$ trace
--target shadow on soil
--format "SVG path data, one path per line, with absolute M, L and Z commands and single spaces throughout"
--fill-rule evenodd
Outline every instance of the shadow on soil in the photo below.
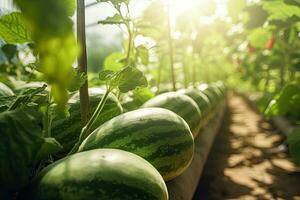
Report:
M 228 108 L 224 118 L 224 122 L 212 148 L 207 161 L 200 181 L 193 200 L 212 200 L 235 199 L 241 199 L 241 196 L 253 197 L 250 199 L 295 199 L 295 197 L 300 197 L 300 191 L 299 187 L 300 183 L 300 175 L 299 171 L 290 171 L 273 163 L 272 158 L 278 158 L 289 159 L 285 152 L 279 152 L 273 151 L 273 148 L 262 148 L 247 142 L 242 136 L 238 136 L 233 133 L 230 128 L 231 124 L 234 123 L 232 119 L 234 113 Z M 235 182 L 229 177 L 224 174 L 225 169 L 228 169 L 238 167 L 246 167 L 250 168 L 261 163 L 267 161 L 270 163 L 270 167 L 266 170 L 266 174 L 273 178 L 270 184 L 254 179 L 251 180 L 255 182 L 256 188 L 252 185 L 242 184 Z M 246 148 L 254 149 L 263 153 L 257 156 L 253 156 L 247 160 L 242 160 L 235 165 L 229 165 L 229 157 L 233 154 L 242 154 L 242 150 Z M 266 121 L 261 120 L 257 126 L 261 132 L 271 132 L 272 128 L 265 126 Z M 240 148 L 232 148 L 232 139 L 241 140 L 242 144 Z M 256 194 L 252 192 L 258 188 L 262 188 L 267 191 L 266 194 Z M 277 140 L 274 144 L 274 150 L 279 145 Z M 247 107 L 252 111 L 256 112 L 248 105 Z M 241 126 L 245 124 L 238 122 Z

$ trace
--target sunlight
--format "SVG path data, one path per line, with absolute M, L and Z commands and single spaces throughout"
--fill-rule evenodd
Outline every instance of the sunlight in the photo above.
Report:
M 199 8 L 199 17 L 206 15 L 202 12 L 207 12 L 207 10 L 214 10 L 213 6 L 214 8 L 215 6 L 215 12 L 212 16 L 222 17 L 226 16 L 226 8 L 225 3 L 226 5 L 226 0 L 217 0 L 213 1 L 209 0 L 169 0 L 170 12 L 170 18 L 173 25 L 176 21 L 177 17 L 186 12 L 190 10 L 192 10 L 196 8 Z M 204 17 L 205 20 L 210 21 L 210 19 L 207 20 L 207 17 Z
M 169 0 L 170 7 L 172 11 L 176 13 L 176 15 L 179 15 L 183 13 L 196 7 L 198 7 L 205 4 L 207 0 Z

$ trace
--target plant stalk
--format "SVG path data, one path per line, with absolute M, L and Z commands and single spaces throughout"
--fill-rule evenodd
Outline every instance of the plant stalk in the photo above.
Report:
M 78 59 L 79 72 L 87 75 L 87 59 L 86 42 L 85 21 L 85 0 L 77 0 L 77 40 L 81 47 L 81 53 Z M 88 89 L 88 81 L 86 80 L 84 84 L 81 86 L 80 91 L 80 102 L 81 122 L 83 126 L 84 126 L 88 120 L 90 115 L 90 107 Z
M 103 109 L 108 97 L 109 93 L 110 93 L 110 89 L 107 89 L 106 93 L 104 95 L 98 105 L 95 111 L 92 116 L 87 123 L 85 127 L 83 127 L 83 128 L 80 135 L 79 139 L 72 149 L 69 153 L 68 155 L 70 155 L 76 152 L 78 149 L 81 143 L 89 136 L 90 132 L 91 129 L 94 123 Z

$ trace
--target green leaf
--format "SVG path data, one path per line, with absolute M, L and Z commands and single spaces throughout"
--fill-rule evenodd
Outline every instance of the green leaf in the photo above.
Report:
M 123 2 L 124 3 L 128 5 L 129 4 L 129 0 L 96 0 L 99 2 L 108 2 L 112 3 L 115 7 L 120 8 L 120 6 Z
M 285 87 L 280 93 L 270 104 L 265 112 L 267 116 L 277 116 L 282 115 L 289 114 L 296 117 L 300 117 L 300 103 L 299 105 L 300 99 L 300 87 L 294 84 L 290 84 Z
M 248 20 L 246 17 L 245 27 L 248 29 L 252 29 L 257 28 L 263 26 L 265 22 L 266 22 L 269 15 L 268 12 L 265 11 L 260 4 L 254 4 L 250 6 L 248 6 L 244 9 L 245 11 L 248 15 Z
M 78 70 L 78 69 L 73 68 L 72 73 L 71 73 L 74 78 L 72 80 L 71 84 L 68 89 L 71 93 L 72 92 L 79 90 L 79 89 L 87 80 L 87 75 L 84 73 L 80 73 Z
M 27 106 L 27 107 L 33 104 L 34 104 L 35 101 L 40 100 L 42 100 L 38 102 L 39 104 L 44 103 L 47 101 L 46 95 L 43 95 L 44 92 L 47 86 L 45 83 L 43 86 L 39 87 L 31 87 L 24 90 L 13 100 L 9 108 L 10 110 L 14 110 L 21 107 Z
M 118 71 L 124 67 L 124 65 L 121 61 L 127 56 L 122 53 L 116 52 L 111 54 L 105 59 L 104 64 L 104 69 L 107 70 Z
M 156 95 L 148 88 L 145 87 L 141 88 L 140 87 L 136 88 L 133 92 L 133 98 L 137 100 L 141 103 L 141 105 L 145 103 L 147 101 L 153 98 Z
M 112 85 L 115 86 L 117 86 L 119 88 L 120 92 L 125 93 L 129 91 L 133 90 L 138 87 L 145 87 L 149 84 L 148 83 L 146 78 L 141 71 L 136 68 L 130 67 L 126 67 L 116 75 L 116 78 L 112 81 Z
M 295 6 L 284 3 L 284 1 L 280 0 L 274 0 L 270 1 L 263 1 L 263 8 L 270 13 L 269 18 L 269 20 L 286 20 L 291 17 L 294 16 L 300 17 L 300 8 L 299 6 Z
M 65 0 L 65 3 L 67 8 L 67 12 L 69 16 L 73 16 L 76 10 L 76 0 Z
M 250 32 L 250 33 L 247 38 L 250 42 L 253 47 L 258 48 L 265 48 L 265 45 L 268 40 L 272 37 L 272 32 L 269 30 L 265 28 L 257 28 Z
M 288 137 L 288 141 L 289 151 L 291 155 L 298 165 L 300 166 L 300 127 L 294 129 L 289 133 Z
M 49 155 L 54 154 L 58 152 L 63 149 L 62 145 L 54 138 L 46 138 L 45 137 L 44 142 L 37 153 L 36 157 L 35 158 L 35 164 L 36 164 L 40 161 L 47 158 Z
M 106 70 L 99 73 L 99 80 L 105 82 L 109 81 L 113 79 L 116 73 L 110 70 Z
M 148 50 L 145 46 L 141 45 L 136 48 L 137 54 L 138 57 L 140 58 L 143 65 L 148 65 L 149 63 L 149 52 Z
M 114 16 L 110 17 L 108 17 L 104 20 L 101 20 L 97 22 L 100 24 L 121 24 L 125 23 L 125 22 L 121 16 L 122 15 L 116 14 Z
M 0 96 L 0 113 L 7 110 L 15 99 L 16 99 L 16 96 Z
M 7 111 L 0 114 L 0 160 L 1 158 L 0 167 L 0 185 L 4 187 L 4 191 L 9 189 L 10 190 L 15 191 L 28 184 L 29 179 L 33 172 L 35 160 L 37 154 L 45 141 L 42 135 L 42 130 L 40 126 L 42 116 L 33 109 L 28 110 L 21 110 Z
M 17 43 L 21 43 L 32 42 L 32 40 L 28 31 L 25 25 L 25 23 L 22 14 L 19 12 L 12 12 L 12 13 L 5 15 L 1 16 L 0 19 L 0 38 L 1 38 L 7 43 L 15 44 Z

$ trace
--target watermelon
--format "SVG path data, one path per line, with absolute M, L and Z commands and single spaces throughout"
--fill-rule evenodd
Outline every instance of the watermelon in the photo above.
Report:
M 210 111 L 212 107 L 212 106 L 208 98 L 205 94 L 200 91 L 196 89 L 182 89 L 176 92 L 187 95 L 188 96 L 192 98 L 197 104 L 203 116 L 203 117 L 207 115 Z
M 198 134 L 199 130 L 199 126 L 201 118 L 201 112 L 197 104 L 193 99 L 186 95 L 177 93 L 175 92 L 170 92 L 162 94 L 161 94 L 146 102 L 142 107 L 146 108 L 153 107 L 158 107 L 167 109 L 172 111 L 182 117 L 188 124 L 194 136 Z
M 14 92 L 7 86 L 3 83 L 0 82 L 0 97 L 4 97 L 13 96 L 14 94 Z
M 218 98 L 219 98 L 215 92 L 210 89 L 209 90 L 209 85 L 207 84 L 202 84 L 198 86 L 198 89 L 202 92 L 208 97 L 210 102 L 211 102 L 212 106 L 215 107 L 218 102 Z
M 144 103 L 154 97 L 155 95 L 150 89 L 146 88 L 138 88 L 131 92 L 127 93 L 123 95 L 120 101 L 124 110 L 129 111 L 135 110 L 142 106 Z
M 166 186 L 163 179 L 159 173 L 152 165 L 142 158 L 132 153 L 114 149 L 98 149 L 90 151 L 75 154 L 55 162 L 44 169 L 37 177 L 34 181 L 29 191 L 28 199 L 37 200 L 91 200 L 93 199 L 106 200 L 168 200 L 168 194 Z
M 170 180 L 181 174 L 189 165 L 192 160 L 194 151 L 194 142 L 192 134 L 186 122 L 179 116 L 168 110 L 160 108 L 144 108 L 122 114 L 105 123 L 89 135 L 79 148 L 79 152 L 100 148 L 109 148 L 120 149 L 134 153 L 140 156 L 152 164 L 161 174 L 165 180 Z
M 70 99 L 68 105 L 69 107 L 70 117 L 66 118 L 56 117 L 52 123 L 51 135 L 55 138 L 63 145 L 64 149 L 61 153 L 64 154 L 71 150 L 71 149 L 77 141 L 81 131 L 82 127 L 81 123 L 80 106 L 79 93 L 75 93 Z M 115 96 L 111 93 L 110 93 L 107 100 L 105 105 L 101 113 L 91 129 L 93 130 L 105 122 L 122 113 L 123 112 L 122 107 Z M 90 100 L 90 104 L 92 112 L 94 112 L 103 95 L 105 94 L 105 90 L 98 88 L 90 88 L 89 90 Z
M 221 90 L 217 87 L 213 85 L 209 85 L 209 86 L 208 90 L 212 91 L 214 94 L 215 92 L 215 94 L 219 100 L 223 98 L 223 95 Z

